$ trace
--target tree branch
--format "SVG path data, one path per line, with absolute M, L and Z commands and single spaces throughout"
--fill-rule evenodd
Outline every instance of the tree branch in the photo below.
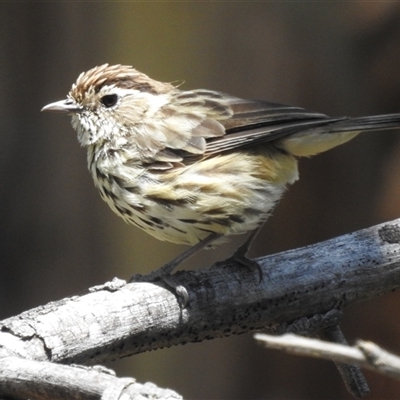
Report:
M 52 399 L 68 399 L 91 400 L 98 399 L 105 400 L 149 398 L 156 400 L 178 400 L 183 398 L 171 389 L 161 389 L 150 383 L 140 384 L 131 378 L 116 378 L 114 372 L 103 367 L 68 366 L 46 362 L 28 360 L 15 357 L 0 358 L 0 381 L 1 395 L 9 397 L 35 399 Z
M 355 346 L 349 346 L 333 343 L 311 338 L 307 338 L 293 334 L 285 334 L 281 336 L 275 336 L 257 333 L 254 336 L 264 347 L 282 350 L 292 354 L 330 360 L 340 363 L 353 364 L 358 365 L 391 377 L 400 381 L 400 357 L 394 355 L 384 350 L 380 347 L 373 343 L 368 341 L 358 340 Z
M 163 283 L 127 283 L 117 279 L 102 286 L 94 287 L 85 295 L 68 298 L 39 307 L 0 322 L 0 356 L 16 356 L 32 360 L 67 363 L 92 364 L 163 347 L 221 337 L 263 329 L 271 333 L 281 333 L 285 331 L 289 323 L 304 316 L 323 314 L 330 310 L 343 307 L 352 302 L 363 300 L 394 290 L 400 286 L 400 219 L 306 247 L 257 259 L 263 271 L 263 281 L 259 283 L 259 275 L 228 261 L 203 270 L 177 273 L 176 280 L 188 289 L 190 302 L 187 308 L 181 310 L 174 294 L 164 287 Z

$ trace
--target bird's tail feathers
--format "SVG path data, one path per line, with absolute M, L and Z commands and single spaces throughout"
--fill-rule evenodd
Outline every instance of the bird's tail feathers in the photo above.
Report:
M 293 155 L 299 157 L 303 156 L 308 157 L 331 149 L 339 145 L 343 144 L 352 139 L 360 133 L 364 131 L 382 130 L 389 129 L 400 129 L 400 114 L 389 114 L 385 115 L 380 115 L 342 119 L 300 132 L 297 134 L 290 136 L 283 140 L 284 149 Z
M 377 130 L 391 129 L 400 128 L 400 114 L 387 114 L 383 115 L 379 115 L 349 118 L 335 122 L 331 125 L 326 126 L 331 133 L 338 132 Z

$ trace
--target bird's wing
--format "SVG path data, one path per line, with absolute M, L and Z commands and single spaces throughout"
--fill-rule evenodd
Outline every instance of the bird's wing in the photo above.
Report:
M 320 113 L 311 112 L 299 107 L 295 107 L 276 103 L 260 101 L 246 100 L 231 97 L 230 104 L 233 114 L 231 118 L 226 120 L 221 121 L 226 130 L 226 134 L 220 137 L 208 139 L 205 155 L 209 155 L 223 151 L 227 151 L 246 146 L 269 142 L 287 137 L 293 134 L 308 130 L 342 120 L 344 118 L 332 118 Z
M 350 140 L 363 131 L 369 131 L 400 128 L 400 114 L 377 115 L 362 117 L 329 117 L 323 114 L 308 111 L 304 109 L 274 103 L 251 101 L 233 98 L 231 107 L 234 112 L 232 118 L 223 122 L 226 129 L 226 135 L 208 140 L 205 155 L 211 155 L 223 151 L 227 151 L 237 148 L 278 140 L 281 148 L 296 156 L 310 156 L 333 148 Z
M 274 141 L 279 141 L 278 146 L 296 156 L 309 156 L 327 150 L 345 142 L 357 135 L 359 131 L 400 127 L 400 114 L 366 117 L 350 118 L 346 117 L 332 118 L 320 113 L 308 111 L 302 108 L 275 103 L 242 99 L 221 93 L 207 90 L 194 90 L 192 91 L 177 91 L 165 113 L 164 127 L 165 147 L 151 157 L 152 168 L 169 169 L 177 162 L 189 163 L 211 155 Z
M 163 111 L 165 115 L 162 122 L 162 128 L 158 124 L 158 130 L 166 137 L 163 141 L 167 146 L 154 155 L 151 161 L 170 162 L 178 161 L 177 157 L 187 160 L 199 158 L 221 152 L 227 151 L 257 143 L 272 141 L 302 130 L 335 121 L 322 114 L 307 111 L 301 108 L 266 102 L 240 99 L 223 93 L 202 89 L 189 91 L 177 91 Z

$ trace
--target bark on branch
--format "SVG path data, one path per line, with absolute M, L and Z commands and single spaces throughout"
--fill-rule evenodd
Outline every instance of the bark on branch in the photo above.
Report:
M 13 356 L 38 361 L 47 361 L 69 364 L 92 364 L 163 347 L 221 337 L 263 329 L 271 333 L 285 332 L 288 323 L 302 317 L 325 313 L 332 309 L 341 308 L 352 302 L 364 300 L 394 290 L 400 286 L 400 220 L 396 220 L 299 249 L 292 250 L 258 259 L 263 271 L 263 280 L 259 283 L 259 275 L 229 261 L 203 270 L 177 273 L 176 278 L 190 293 L 190 302 L 187 308 L 181 309 L 174 294 L 164 287 L 163 283 L 127 283 L 117 279 L 102 286 L 92 288 L 86 295 L 68 298 L 39 307 L 0 322 L 0 357 Z M 0 394 L 4 387 L 1 383 Z

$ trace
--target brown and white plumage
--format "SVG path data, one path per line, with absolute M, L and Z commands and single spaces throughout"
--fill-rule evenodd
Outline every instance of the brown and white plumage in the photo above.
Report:
M 400 127 L 400 114 L 353 118 L 333 118 L 296 107 L 258 101 L 246 100 L 210 90 L 193 90 L 183 91 L 170 84 L 156 81 L 128 66 L 105 64 L 81 74 L 68 95 L 66 100 L 48 105 L 43 109 L 66 111 L 72 115 L 72 125 L 77 132 L 80 143 L 88 149 L 88 166 L 102 197 L 119 216 L 159 239 L 177 243 L 196 244 L 212 233 L 225 236 L 254 230 L 265 221 L 287 186 L 298 179 L 297 157 L 310 156 L 342 144 L 356 136 L 361 131 Z

